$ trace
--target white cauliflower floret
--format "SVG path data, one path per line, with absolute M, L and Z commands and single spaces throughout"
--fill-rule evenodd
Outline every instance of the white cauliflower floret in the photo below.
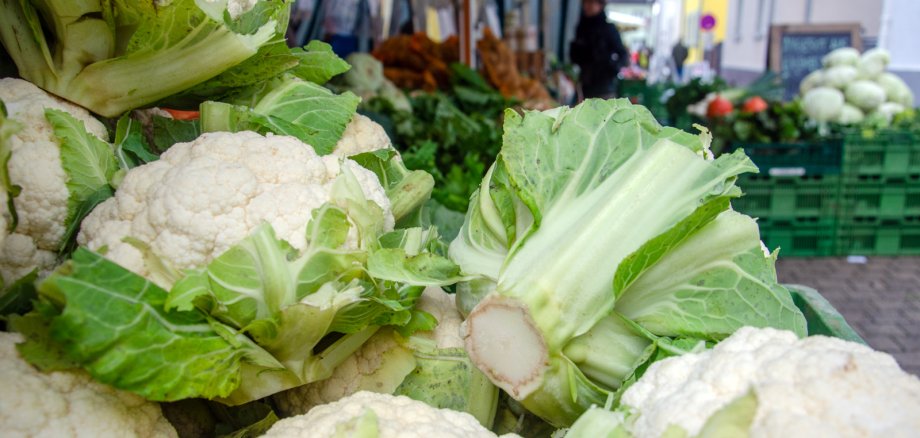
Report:
M 3 435 L 9 437 L 176 437 L 176 432 L 161 412 L 159 405 L 148 401 L 137 395 L 121 391 L 95 381 L 83 371 L 68 371 L 45 373 L 39 371 L 20 357 L 14 345 L 23 340 L 19 334 L 0 332 L 0 384 L 5 394 L 0 399 L 0 422 L 3 426 Z
M 322 438 L 338 436 L 350 436 L 354 433 L 375 428 L 377 438 L 404 437 L 410 436 L 425 437 L 493 437 L 497 436 L 485 428 L 471 415 L 446 409 L 438 409 L 404 396 L 399 396 L 363 391 L 332 403 L 315 407 L 306 414 L 280 420 L 272 426 L 264 436 L 290 438 L 301 437 Z
M 337 143 L 332 154 L 343 157 L 347 157 L 367 152 L 390 148 L 391 142 L 382 126 L 365 116 L 360 114 L 355 114 L 343 133 L 342 137 Z
M 69 192 L 66 186 L 67 177 L 61 163 L 60 150 L 51 125 L 45 117 L 44 110 L 50 108 L 65 111 L 83 123 L 88 132 L 102 139 L 108 136 L 105 126 L 84 109 L 47 93 L 29 82 L 20 79 L 4 78 L 0 80 L 0 98 L 6 106 L 9 118 L 18 122 L 21 126 L 9 139 L 12 154 L 8 166 L 11 183 L 23 189 L 14 202 L 18 218 L 18 225 L 12 236 L 18 235 L 22 237 L 14 240 L 15 250 L 5 247 L 12 243 L 4 242 L 0 252 L 0 275 L 7 281 L 12 281 L 37 268 L 43 273 L 49 272 L 53 267 L 55 256 L 65 232 L 65 224 L 67 217 Z
M 818 436 L 851 437 L 914 437 L 920 427 L 920 379 L 902 371 L 891 356 L 860 344 L 823 336 L 814 336 L 799 340 L 793 333 L 769 328 L 759 329 L 746 326 L 708 351 L 666 359 L 653 364 L 638 382 L 624 393 L 621 405 L 638 414 L 629 429 L 635 437 L 658 437 L 673 423 L 695 436 L 710 416 L 733 401 L 752 391 L 757 398 L 757 410 L 749 432 L 751 437 L 813 438 Z
M 435 340 L 438 349 L 457 348 L 464 348 L 464 341 L 461 335 L 460 329 L 463 319 L 454 302 L 455 296 L 447 293 L 439 287 L 428 287 L 416 303 L 417 308 L 432 315 L 439 322 L 434 331 L 416 332 L 415 336 Z
M 150 272 L 139 249 L 122 240 L 129 236 L 144 243 L 160 258 L 176 269 L 201 267 L 247 236 L 263 221 L 270 223 L 279 237 L 301 250 L 305 248 L 306 226 L 311 217 L 311 212 L 329 200 L 334 181 L 346 169 L 354 175 L 367 199 L 376 203 L 385 211 L 387 230 L 392 229 L 394 221 L 387 196 L 376 175 L 352 161 L 333 156 L 319 157 L 309 145 L 289 136 L 263 136 L 253 132 L 203 134 L 193 142 L 175 144 L 156 161 L 134 168 L 127 172 L 115 195 L 98 206 L 83 222 L 77 242 L 94 250 L 108 247 L 107 257 L 138 274 L 149 277 Z M 357 233 L 353 228 L 345 245 L 353 249 L 358 245 Z

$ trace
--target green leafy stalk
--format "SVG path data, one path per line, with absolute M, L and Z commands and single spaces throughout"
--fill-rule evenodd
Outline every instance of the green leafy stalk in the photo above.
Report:
M 723 213 L 740 191 L 734 184 L 738 174 L 757 170 L 741 152 L 708 160 L 708 134 L 697 136 L 659 126 L 648 111 L 622 100 L 590 100 L 573 109 L 562 108 L 540 113 L 506 113 L 504 141 L 500 156 L 473 198 L 460 234 L 451 245 L 450 254 L 465 274 L 479 276 L 479 280 L 457 290 L 480 303 L 471 311 L 464 330 L 471 357 L 492 380 L 530 410 L 556 426 L 566 426 L 592 404 L 600 404 L 648 362 L 682 351 L 673 342 L 699 344 L 700 340 L 718 341 L 743 325 L 770 326 L 804 332 L 804 321 L 785 289 L 777 285 L 772 256 L 763 254 L 755 222 L 741 215 Z M 624 318 L 625 325 L 610 316 L 615 311 Z
M 288 2 L 277 0 L 264 0 L 250 12 L 233 21 L 220 9 L 226 2 L 209 3 L 197 0 L 175 0 L 165 5 L 150 2 L 81 0 L 76 2 L 59 0 L 35 1 L 3 0 L 0 5 L 0 38 L 18 67 L 21 76 L 45 89 L 107 117 L 115 117 L 128 110 L 144 106 L 202 83 L 241 64 L 282 35 L 287 24 Z M 252 63 L 236 70 L 234 76 L 276 74 L 276 70 Z
M 374 172 L 383 186 L 387 191 L 387 195 L 391 202 L 391 210 L 397 222 L 405 222 L 404 219 L 412 221 L 412 215 L 418 212 L 430 198 L 434 185 L 434 180 L 431 174 L 420 170 L 409 170 L 398 153 L 391 149 L 382 149 L 348 157 L 364 167 Z

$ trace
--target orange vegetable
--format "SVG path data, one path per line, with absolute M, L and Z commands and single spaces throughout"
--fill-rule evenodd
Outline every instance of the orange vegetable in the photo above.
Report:
M 162 109 L 171 115 L 173 119 L 180 120 L 196 120 L 200 118 L 200 112 L 196 110 L 178 110 L 174 109 L 162 108 Z

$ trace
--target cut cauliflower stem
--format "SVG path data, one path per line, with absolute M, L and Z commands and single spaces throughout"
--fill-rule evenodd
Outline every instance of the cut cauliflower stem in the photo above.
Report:
M 915 437 L 920 427 L 920 379 L 902 371 L 891 356 L 856 343 L 823 336 L 815 336 L 799 339 L 792 333 L 768 328 L 760 329 L 744 327 L 709 351 L 666 359 L 653 364 L 638 382 L 625 392 L 621 402 L 627 411 L 635 413 L 635 422 L 627 421 L 627 428 L 634 437 L 660 437 L 672 424 L 682 428 L 692 436 L 696 435 L 713 414 L 749 393 L 755 396 L 757 406 L 749 432 L 751 437 L 813 438 L 818 437 Z
M 306 413 L 316 406 L 336 401 L 342 398 L 363 390 L 384 393 L 393 393 L 406 377 L 417 366 L 412 352 L 404 346 L 392 330 L 382 329 L 368 340 L 361 348 L 337 367 L 329 378 L 283 392 L 275 396 L 275 401 L 281 412 L 288 416 Z M 438 287 L 428 287 L 418 301 L 415 307 L 434 316 L 439 323 L 434 331 L 420 332 L 413 335 L 435 341 L 438 349 L 453 348 L 463 348 L 463 342 L 459 330 L 462 318 L 453 303 L 453 296 L 446 293 Z
M 263 136 L 253 132 L 216 132 L 204 134 L 193 141 L 174 145 L 156 161 L 134 168 L 127 172 L 115 195 L 98 206 L 83 222 L 77 241 L 95 251 L 107 246 L 106 257 L 164 287 L 171 286 L 169 278 L 158 278 L 138 248 L 123 239 L 130 237 L 143 243 L 159 258 L 176 270 L 203 266 L 250 234 L 261 222 L 268 222 L 279 236 L 300 250 L 304 250 L 306 226 L 312 211 L 328 201 L 336 178 L 347 171 L 354 175 L 366 198 L 380 206 L 385 212 L 387 230 L 392 230 L 394 222 L 388 198 L 376 175 L 352 161 L 335 156 L 319 157 L 309 145 L 289 136 Z M 345 246 L 356 249 L 359 239 L 353 227 Z
M 391 142 L 384 128 L 366 116 L 356 113 L 352 119 L 346 127 L 342 137 L 337 143 L 332 154 L 342 157 L 347 157 L 367 152 L 390 148 Z
M 45 373 L 39 371 L 20 357 L 14 345 L 22 340 L 22 336 L 12 333 L 0 333 L 0 383 L 5 394 L 0 399 L 0 422 L 3 426 L 3 435 L 8 438 L 21 437 L 176 437 L 176 431 L 162 414 L 159 406 L 136 395 L 118 390 L 97 382 L 84 372 L 73 372 L 69 371 Z
M 280 420 L 263 436 L 268 437 L 291 438 L 299 437 L 322 438 L 344 436 L 365 436 L 381 438 L 402 437 L 455 437 L 460 438 L 495 437 L 496 435 L 480 425 L 474 417 L 468 414 L 445 409 L 438 409 L 406 397 L 362 391 L 336 402 L 316 407 L 306 414 Z M 509 438 L 517 435 L 502 435 Z
M 0 80 L 0 99 L 4 102 L 10 119 L 19 122 L 22 128 L 14 132 L 9 139 L 12 154 L 8 164 L 9 175 L 12 184 L 22 187 L 22 192 L 13 200 L 19 220 L 16 230 L 5 239 L 0 247 L 0 274 L 5 281 L 14 281 L 38 267 L 41 274 L 48 273 L 54 266 L 57 252 L 65 232 L 65 223 L 67 218 L 69 193 L 66 184 L 67 177 L 61 163 L 60 148 L 51 125 L 45 117 L 45 109 L 51 108 L 65 111 L 83 123 L 88 132 L 102 139 L 108 138 L 105 126 L 84 109 L 47 93 L 31 83 L 20 79 L 4 78 Z

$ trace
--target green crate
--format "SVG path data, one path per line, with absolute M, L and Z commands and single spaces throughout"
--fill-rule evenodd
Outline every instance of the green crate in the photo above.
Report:
M 757 174 L 743 177 L 737 182 L 744 192 L 743 196 L 732 201 L 733 209 L 754 217 L 782 219 L 788 219 L 800 217 L 835 217 L 838 206 L 839 177 L 832 175 L 820 175 L 796 177 L 774 177 L 767 175 Z
M 760 226 L 761 238 L 768 248 L 773 249 L 780 248 L 780 255 L 788 257 L 804 256 L 803 257 L 836 255 L 836 236 L 837 228 L 835 218 L 797 218 L 793 220 L 783 220 L 761 219 L 757 222 Z
M 879 181 L 889 178 L 898 178 L 916 176 L 920 176 L 920 142 L 915 134 L 909 131 L 877 131 L 870 134 L 861 132 L 851 133 L 844 137 L 843 172 L 847 180 Z
M 843 144 L 840 138 L 831 138 L 824 141 L 807 143 L 733 143 L 729 145 L 728 152 L 738 149 L 743 149 L 748 156 L 759 168 L 761 174 L 776 176 L 831 175 L 840 174 L 843 151 Z
M 842 315 L 816 290 L 802 285 L 784 285 L 790 292 L 794 303 L 802 312 L 806 320 L 808 335 L 822 335 L 836 337 L 845 340 L 865 344 L 865 342 L 846 321 Z
M 907 182 L 903 180 L 895 180 L 883 182 L 863 182 L 859 183 L 847 182 L 842 185 L 840 195 L 840 213 L 842 218 L 863 217 L 898 218 L 908 216 L 920 216 L 920 184 Z
M 841 224 L 837 232 L 837 252 L 842 255 L 920 255 L 920 221 L 904 221 L 898 224 L 883 222 L 877 223 L 854 221 Z

